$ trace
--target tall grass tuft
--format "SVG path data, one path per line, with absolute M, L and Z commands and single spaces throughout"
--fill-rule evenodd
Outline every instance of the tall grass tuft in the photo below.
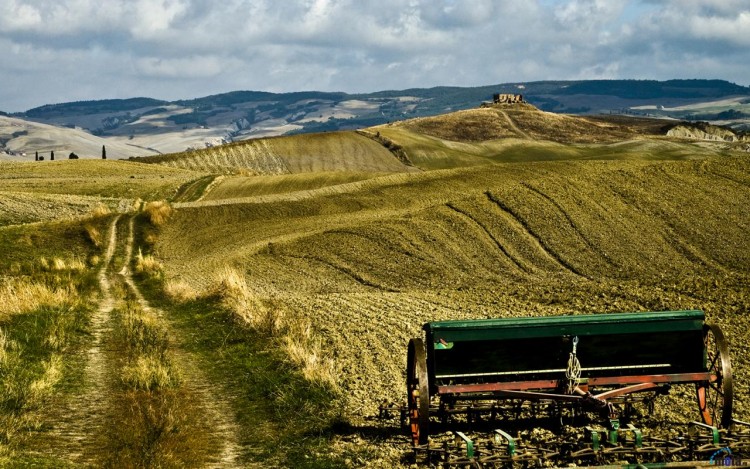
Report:
M 309 321 L 298 318 L 288 324 L 288 328 L 282 339 L 283 348 L 290 362 L 300 370 L 307 381 L 327 386 L 333 389 L 338 389 L 338 382 L 335 361 L 325 356 L 321 341 L 314 336 L 312 327 Z
M 85 263 L 77 259 L 66 260 L 59 257 L 55 257 L 51 259 L 47 259 L 46 257 L 41 257 L 38 262 L 38 266 L 41 271 L 48 272 L 65 272 L 69 271 L 74 272 L 80 272 L 86 269 Z
M 216 297 L 226 309 L 228 309 L 239 323 L 255 327 L 268 314 L 265 306 L 250 289 L 247 284 L 244 274 L 236 269 L 226 265 L 215 277 L 212 287 L 209 290 L 208 296 Z
M 129 350 L 134 355 L 148 354 L 156 356 L 160 358 L 165 356 L 169 345 L 168 335 L 166 329 L 154 315 L 143 311 L 137 303 L 129 303 L 122 317 L 122 332 Z
M 197 299 L 199 294 L 194 288 L 184 281 L 178 280 L 167 280 L 164 285 L 164 292 L 170 299 L 179 303 L 183 303 Z
M 289 313 L 280 301 L 271 299 L 263 301 L 248 287 L 244 274 L 233 268 L 227 266 L 219 272 L 210 291 L 208 295 L 217 297 L 223 306 L 228 309 L 237 322 L 262 334 L 277 339 L 290 363 L 299 369 L 309 382 L 319 384 L 334 390 L 338 388 L 336 368 L 334 361 L 325 356 L 324 349 L 320 341 L 315 337 L 311 323 L 306 319 Z
M 122 371 L 122 380 L 125 385 L 133 389 L 143 391 L 153 391 L 159 389 L 173 388 L 179 386 L 180 382 L 180 378 L 174 367 L 168 360 L 150 355 L 142 355 L 137 357 L 134 361 L 126 365 Z
M 135 272 L 143 275 L 149 278 L 159 278 L 162 274 L 163 266 L 152 254 L 143 255 L 140 247 L 135 260 Z
M 145 204 L 144 209 L 143 209 L 152 225 L 157 227 L 163 225 L 171 215 L 173 211 L 172 207 L 165 201 L 153 201 Z
M 168 355 L 169 343 L 168 333 L 163 323 L 153 313 L 143 310 L 137 303 L 129 302 L 121 317 L 121 333 L 124 340 L 128 357 L 128 362 L 122 370 L 122 381 L 129 388 L 143 391 L 147 391 L 178 386 L 180 381 L 178 374 Z
M 74 303 L 80 298 L 79 293 L 72 283 L 60 286 L 50 286 L 46 283 L 25 278 L 12 278 L 4 281 L 0 288 L 0 319 L 15 314 L 27 313 L 43 307 L 60 307 Z
M 110 208 L 103 204 L 98 205 L 92 209 L 90 216 L 93 218 L 97 218 L 105 216 L 110 214 L 111 212 Z
M 97 248 L 101 248 L 102 244 L 102 240 L 101 233 L 98 228 L 91 223 L 84 223 L 84 231 L 89 241 Z

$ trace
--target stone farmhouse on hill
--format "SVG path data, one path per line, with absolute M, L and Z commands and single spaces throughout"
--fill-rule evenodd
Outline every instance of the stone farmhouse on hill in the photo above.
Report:
M 493 94 L 493 104 L 509 104 L 524 103 L 523 96 L 522 94 Z
M 508 94 L 494 93 L 493 96 L 493 101 L 486 101 L 482 102 L 481 107 L 490 107 L 494 105 L 503 104 L 522 104 L 527 102 L 523 98 L 523 94 Z

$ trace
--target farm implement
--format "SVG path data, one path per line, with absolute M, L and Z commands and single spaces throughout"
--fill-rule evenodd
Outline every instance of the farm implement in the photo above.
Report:
M 398 409 L 410 435 L 417 460 L 449 467 L 531 467 L 575 464 L 592 466 L 655 463 L 662 465 L 689 467 L 729 460 L 735 463 L 743 456 L 750 456 L 750 424 L 732 418 L 733 381 L 728 346 L 719 326 L 706 323 L 703 311 L 650 312 L 432 322 L 423 325 L 424 337 L 409 340 L 407 359 L 407 405 Z M 687 385 L 694 396 L 693 417 L 675 427 L 654 432 L 636 425 L 650 417 L 656 397 L 668 394 L 675 385 Z M 380 411 L 386 414 L 397 409 L 384 407 Z

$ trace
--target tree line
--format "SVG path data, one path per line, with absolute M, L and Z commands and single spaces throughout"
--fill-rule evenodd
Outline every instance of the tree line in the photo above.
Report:
M 39 154 L 39 151 L 35 151 L 35 161 L 44 161 L 45 157 Z M 106 149 L 105 145 L 102 145 L 101 156 L 102 159 L 106 159 Z M 72 152 L 68 155 L 68 159 L 79 159 L 79 157 L 76 153 Z M 54 150 L 52 150 L 49 157 L 50 161 L 55 161 L 55 155 Z

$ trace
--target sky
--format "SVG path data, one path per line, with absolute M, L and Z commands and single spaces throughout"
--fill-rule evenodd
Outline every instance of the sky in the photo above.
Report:
M 360 92 L 440 86 L 473 86 L 546 80 L 716 78 L 747 86 L 750 80 L 750 0 L 182 0 L 0 0 L 0 111 L 18 112 L 42 105 L 83 100 L 146 97 L 168 100 L 187 99 L 238 90 L 282 92 L 306 90 Z

